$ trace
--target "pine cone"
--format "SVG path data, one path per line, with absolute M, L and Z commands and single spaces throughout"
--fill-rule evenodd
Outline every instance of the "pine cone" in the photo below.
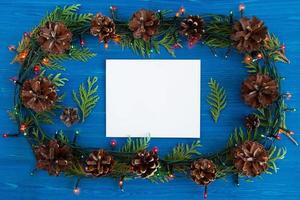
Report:
M 156 153 L 152 151 L 148 152 L 147 150 L 143 150 L 143 151 L 138 152 L 132 160 L 131 163 L 131 167 L 134 172 L 139 176 L 143 178 L 147 178 L 150 177 L 155 174 L 155 173 L 159 167 L 159 159 L 157 153 Z
M 90 174 L 97 177 L 104 176 L 111 172 L 114 164 L 114 161 L 111 155 L 110 155 L 103 150 L 101 149 L 102 150 L 94 151 L 91 153 L 86 161 L 85 173 Z
M 188 40 L 200 40 L 204 31 L 204 23 L 203 19 L 198 16 L 189 16 L 181 22 L 180 29 L 180 33 L 188 38 Z
M 71 166 L 73 157 L 71 148 L 67 145 L 61 144 L 56 140 L 49 140 L 48 144 L 43 144 L 39 146 L 34 150 L 37 161 L 37 168 L 47 170 L 50 175 L 56 175 L 56 176 L 60 174 L 60 172 L 66 171 Z
M 56 89 L 54 85 L 48 78 L 44 77 L 37 77 L 35 78 L 30 80 L 26 80 L 23 84 L 22 89 L 20 95 L 24 106 L 28 108 L 30 108 L 36 112 L 41 112 L 46 111 L 52 108 L 54 105 L 58 97 L 57 96 Z
M 71 47 L 72 35 L 71 31 L 62 23 L 60 22 L 47 22 L 44 26 L 39 28 L 39 32 L 37 38 L 38 43 L 42 46 L 41 47 L 45 52 L 55 54 L 62 54 Z
M 107 43 L 108 41 L 116 36 L 115 31 L 115 25 L 114 21 L 110 18 L 99 13 L 98 12 L 94 18 L 93 18 L 91 22 L 91 26 L 90 33 L 94 36 L 98 36 L 100 41 L 104 41 L 104 43 Z
M 233 159 L 234 165 L 238 172 L 244 175 L 249 176 L 257 176 L 264 172 L 268 167 L 267 163 L 269 159 L 268 153 L 264 147 L 260 144 L 256 142 L 252 141 L 247 141 L 235 148 L 233 152 Z
M 252 75 L 247 78 L 243 83 L 241 88 L 241 92 L 242 98 L 245 102 L 247 104 L 255 108 L 263 108 L 271 104 L 275 101 L 276 101 L 279 95 L 278 87 L 278 83 L 270 77 L 268 75 L 256 74 L 257 75 Z
M 75 123 L 79 121 L 78 109 L 76 108 L 65 108 L 63 111 L 62 115 L 61 113 L 60 119 L 64 122 L 67 127 L 69 127 Z
M 251 20 L 243 16 L 240 20 L 233 25 L 233 31 L 231 35 L 231 38 L 234 42 L 235 47 L 241 52 L 250 52 L 259 50 L 262 45 L 268 34 L 267 28 L 264 25 L 263 21 L 260 20 L 253 16 Z
M 259 127 L 260 125 L 260 120 L 256 115 L 252 114 L 251 114 L 245 117 L 245 125 L 247 129 L 252 130 Z
M 216 178 L 216 170 L 217 172 L 216 166 L 211 160 L 205 159 L 200 159 L 198 160 L 193 162 L 191 166 L 191 170 L 190 174 L 193 181 L 200 185 L 207 185 L 214 181 Z
M 145 41 L 147 41 L 154 35 L 158 32 L 158 28 L 160 23 L 158 19 L 153 11 L 141 9 L 135 13 L 134 14 L 130 22 L 129 23 L 129 29 L 134 32 L 133 33 L 134 38 L 141 38 Z

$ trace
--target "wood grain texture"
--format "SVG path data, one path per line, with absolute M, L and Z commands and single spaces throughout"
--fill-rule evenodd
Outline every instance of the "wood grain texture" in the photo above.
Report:
M 202 199 L 203 188 L 199 187 L 189 180 L 179 177 L 175 181 L 165 184 L 152 184 L 144 180 L 125 182 L 125 192 L 119 191 L 116 181 L 106 178 L 94 180 L 84 179 L 80 185 L 82 193 L 78 196 L 73 196 L 72 189 L 75 179 L 60 177 L 50 177 L 44 172 L 39 172 L 34 176 L 29 175 L 35 164 L 31 150 L 23 137 L 15 139 L 0 139 L 0 199 L 28 200 L 81 199 L 129 199 L 133 200 L 170 199 L 195 200 Z M 13 86 L 7 79 L 15 75 L 19 66 L 8 64 L 14 55 L 6 50 L 9 44 L 17 44 L 23 32 L 28 31 L 37 24 L 46 12 L 51 10 L 57 5 L 78 3 L 82 4 L 82 12 L 101 12 L 108 15 L 109 5 L 116 5 L 119 10 L 119 16 L 123 18 L 129 18 L 131 13 L 140 8 L 159 9 L 171 9 L 175 11 L 181 6 L 185 7 L 188 13 L 226 13 L 233 9 L 237 15 L 238 0 L 185 0 L 160 0 L 150 1 L 132 0 L 128 1 L 120 0 L 101 1 L 89 0 L 74 1 L 70 0 L 0 0 L 0 40 L 1 44 L 0 53 L 1 57 L 0 102 L 1 132 L 15 133 L 16 129 L 15 125 L 7 118 L 6 110 L 12 108 Z M 224 147 L 228 136 L 234 127 L 242 124 L 242 117 L 252 111 L 240 101 L 239 94 L 240 83 L 246 77 L 246 71 L 241 64 L 241 57 L 234 52 L 227 61 L 223 58 L 224 52 L 218 51 L 219 58 L 212 56 L 208 48 L 198 45 L 191 49 L 186 48 L 177 50 L 177 58 L 193 58 L 202 59 L 202 128 L 201 138 L 203 146 L 202 153 L 216 152 Z M 69 68 L 63 74 L 70 80 L 68 86 L 64 88 L 67 96 L 65 105 L 74 105 L 71 99 L 71 90 L 76 88 L 89 76 L 98 76 L 101 100 L 93 114 L 88 118 L 83 126 L 77 126 L 67 130 L 58 119 L 55 127 L 47 127 L 49 134 L 54 134 L 56 129 L 64 129 L 68 135 L 72 135 L 72 130 L 79 129 L 81 133 L 79 143 L 85 146 L 97 146 L 108 147 L 109 138 L 105 138 L 105 72 L 104 64 L 106 58 L 140 58 L 128 50 L 122 51 L 117 45 L 111 44 L 110 48 L 106 50 L 94 40 L 87 38 L 87 45 L 99 55 L 87 63 L 68 62 L 64 64 Z M 292 61 L 291 65 L 278 65 L 283 77 L 287 77 L 283 84 L 283 91 L 287 90 L 293 92 L 294 96 L 288 103 L 291 107 L 300 107 L 300 87 L 299 83 L 300 69 L 299 37 L 300 33 L 300 0 L 295 0 L 245 0 L 247 16 L 256 15 L 266 23 L 270 31 L 276 34 L 287 45 L 287 55 Z M 285 138 L 278 145 L 286 145 L 288 149 L 287 158 L 279 163 L 281 167 L 277 175 L 265 175 L 261 178 L 257 178 L 251 183 L 242 181 L 239 188 L 234 185 L 231 177 L 227 177 L 227 181 L 219 180 L 209 186 L 209 199 L 300 199 L 300 168 L 299 150 Z M 205 102 L 205 98 L 209 92 L 207 84 L 211 77 L 217 79 L 226 90 L 228 95 L 228 106 L 221 115 L 218 124 L 214 124 L 210 116 L 208 106 Z M 192 142 L 192 140 L 184 139 L 180 140 L 172 139 L 154 139 L 151 146 L 159 146 L 162 154 L 166 153 L 174 145 L 179 142 Z M 297 133 L 300 132 L 299 112 L 287 114 L 289 127 Z M 171 58 L 164 50 L 160 55 L 153 55 L 152 58 Z M 125 141 L 119 138 L 119 144 Z

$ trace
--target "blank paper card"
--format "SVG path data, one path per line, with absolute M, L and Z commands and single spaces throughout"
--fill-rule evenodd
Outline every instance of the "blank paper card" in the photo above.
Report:
M 200 138 L 200 93 L 201 71 L 200 60 L 121 60 L 106 60 L 106 137 L 147 137 L 145 136 L 164 138 Z

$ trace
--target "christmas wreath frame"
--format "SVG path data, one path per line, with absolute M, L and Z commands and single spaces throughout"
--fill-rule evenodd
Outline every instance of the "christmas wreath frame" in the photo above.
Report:
M 17 52 L 13 61 L 21 64 L 18 76 L 11 79 L 15 84 L 14 107 L 9 113 L 11 118 L 17 123 L 19 130 L 17 134 L 4 134 L 3 137 L 13 137 L 24 135 L 32 148 L 37 160 L 36 169 L 43 169 L 48 171 L 50 175 L 58 175 L 63 171 L 65 175 L 78 177 L 74 189 L 74 193 L 79 193 L 79 182 L 81 178 L 107 176 L 116 178 L 121 189 L 125 180 L 139 177 L 148 179 L 154 182 L 166 182 L 175 178 L 176 173 L 184 173 L 199 185 L 205 186 L 204 197 L 207 197 L 207 186 L 216 179 L 224 177 L 230 174 L 235 174 L 237 185 L 239 177 L 254 177 L 264 173 L 271 173 L 277 170 L 276 161 L 284 158 L 287 148 L 276 148 L 275 141 L 283 134 L 297 144 L 292 136 L 293 132 L 286 127 L 286 122 L 285 112 L 294 110 L 287 107 L 285 100 L 291 97 L 290 93 L 280 94 L 280 83 L 283 78 L 278 74 L 275 62 L 290 63 L 285 54 L 285 48 L 276 37 L 268 32 L 262 21 L 254 17 L 250 19 L 243 16 L 245 7 L 242 3 L 239 7 L 241 19 L 235 19 L 232 12 L 228 15 L 217 15 L 213 14 L 197 16 L 186 16 L 183 6 L 179 9 L 175 16 L 170 16 L 172 12 L 159 10 L 155 12 L 142 9 L 136 12 L 130 21 L 121 21 L 117 18 L 115 5 L 110 7 L 111 17 L 101 15 L 83 14 L 77 14 L 80 5 L 73 5 L 62 7 L 58 7 L 44 18 L 38 26 L 29 33 L 25 33 L 18 47 L 9 46 L 9 50 Z M 256 112 L 246 117 L 245 127 L 236 128 L 229 138 L 227 147 L 221 151 L 210 155 L 201 155 L 198 149 L 200 142 L 196 141 L 191 144 L 179 144 L 167 155 L 163 158 L 158 158 L 158 147 L 148 151 L 150 138 L 133 139 L 129 138 L 124 146 L 119 150 L 115 150 L 116 140 L 111 140 L 111 150 L 79 147 L 76 142 L 79 132 L 75 131 L 74 136 L 71 141 L 59 130 L 52 138 L 44 132 L 42 125 L 52 122 L 53 109 L 61 109 L 62 96 L 58 96 L 56 89 L 65 85 L 67 78 L 62 78 L 60 73 L 54 74 L 47 74 L 46 69 L 59 70 L 65 70 L 60 61 L 68 59 L 72 60 L 85 61 L 96 55 L 84 46 L 83 36 L 90 33 L 100 39 L 106 49 L 111 40 L 143 56 L 148 56 L 154 51 L 158 54 L 161 46 L 174 56 L 174 50 L 182 47 L 181 38 L 186 38 L 190 47 L 200 41 L 215 53 L 217 48 L 227 48 L 226 58 L 234 48 L 244 55 L 244 63 L 249 73 L 249 78 L 242 84 L 242 96 L 245 102 L 253 107 L 257 108 Z M 69 126 L 78 121 L 84 122 L 85 118 L 91 113 L 99 98 L 97 94 L 97 77 L 87 79 L 87 85 L 81 84 L 78 92 L 73 91 L 73 97 L 79 108 L 65 108 L 60 118 Z M 212 79 L 209 84 L 211 91 L 208 101 L 211 106 L 212 116 L 216 122 L 221 111 L 225 107 L 226 101 L 225 91 Z M 75 41 L 79 41 L 80 47 L 75 46 Z M 79 120 L 79 110 L 81 115 Z

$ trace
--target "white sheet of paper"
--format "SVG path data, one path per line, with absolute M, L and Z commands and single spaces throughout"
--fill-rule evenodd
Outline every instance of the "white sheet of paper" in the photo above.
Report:
M 162 138 L 200 138 L 200 99 L 201 67 L 200 60 L 123 60 L 106 60 L 106 137 L 144 137 L 148 136 Z

